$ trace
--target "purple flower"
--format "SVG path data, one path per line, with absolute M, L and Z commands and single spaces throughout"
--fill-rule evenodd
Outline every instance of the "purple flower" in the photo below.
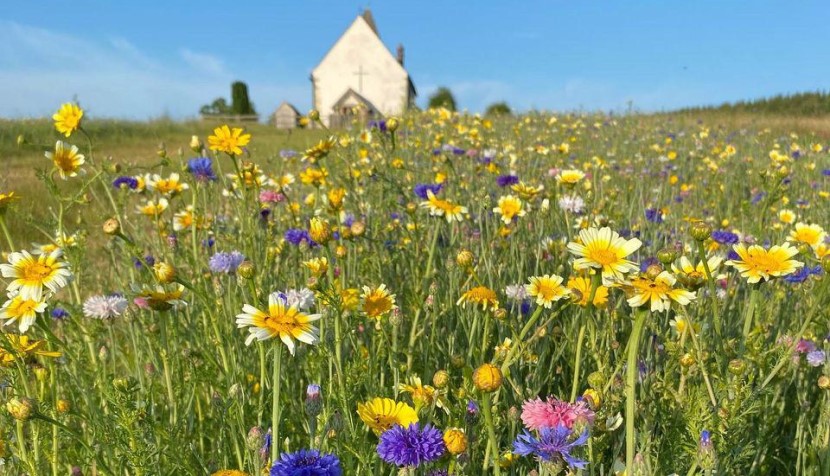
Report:
M 822 171 L 822 175 L 830 177 L 830 169 L 825 169 Z
M 334 454 L 322 454 L 318 451 L 314 449 L 307 450 L 303 449 L 293 453 L 284 453 L 280 455 L 280 459 L 272 466 L 270 473 L 271 476 L 338 476 L 342 475 L 342 470 L 339 459 Z
M 55 307 L 51 312 L 51 317 L 56 320 L 60 321 L 65 319 L 69 317 L 69 313 L 64 309 L 59 307 Z
M 114 180 L 112 184 L 114 188 L 119 189 L 124 188 L 128 188 L 134 191 L 138 186 L 138 181 L 136 178 L 128 176 L 120 176 Z
M 442 190 L 443 186 L 442 184 L 429 184 L 421 183 L 414 186 L 414 191 L 415 195 L 422 199 L 427 200 L 428 198 L 428 191 L 431 191 L 435 196 Z
M 796 345 L 795 350 L 798 353 L 808 353 L 812 352 L 816 350 L 816 346 L 814 342 L 810 340 L 804 339 L 800 339 Z
M 645 210 L 645 215 L 647 220 L 654 223 L 658 223 L 658 224 L 663 222 L 663 214 L 661 209 L 655 208 L 649 208 Z
M 385 120 L 373 120 L 368 123 L 369 128 L 372 129 L 377 129 L 381 132 L 387 132 L 387 125 Z
M 588 439 L 588 431 L 583 431 L 581 435 L 573 441 L 569 441 L 573 431 L 567 428 L 564 424 L 560 424 L 553 428 L 541 428 L 538 438 L 527 430 L 514 441 L 514 452 L 524 456 L 533 455 L 547 462 L 566 462 L 571 468 L 584 469 L 589 462 L 571 456 L 571 451 L 575 448 L 586 444 Z
M 813 367 L 817 367 L 823 365 L 827 360 L 825 351 L 820 350 L 815 350 L 808 353 L 806 357 L 807 364 Z
M 203 157 L 189 159 L 187 167 L 189 173 L 191 173 L 198 182 L 202 182 L 215 181 L 217 178 L 212 168 L 212 163 L 211 158 Z
M 295 151 L 290 149 L 284 149 L 279 152 L 280 157 L 284 159 L 286 159 L 294 157 L 298 155 L 299 154 Z
M 418 466 L 438 459 L 445 453 L 445 447 L 441 431 L 428 424 L 421 429 L 418 423 L 413 423 L 407 429 L 398 425 L 380 435 L 380 441 L 377 447 L 377 453 L 384 461 L 401 467 L 406 466 Z
M 737 234 L 730 232 L 726 230 L 716 230 L 711 233 L 712 239 L 716 242 L 723 245 L 731 245 L 739 243 L 739 238 Z
M 290 229 L 285 232 L 284 236 L 285 240 L 294 245 L 298 246 L 305 241 L 311 248 L 318 244 L 312 240 L 309 234 L 306 230 L 302 229 Z
M 645 273 L 651 265 L 659 265 L 660 261 L 655 257 L 648 257 L 643 260 L 640 264 L 640 272 Z
M 234 273 L 245 258 L 239 251 L 234 251 L 229 253 L 225 252 L 216 252 L 209 260 L 209 266 L 211 271 L 215 273 L 231 274 Z
M 502 175 L 497 177 L 496 181 L 498 186 L 503 188 L 509 186 L 519 183 L 519 178 L 516 176 L 511 174 L 509 175 Z

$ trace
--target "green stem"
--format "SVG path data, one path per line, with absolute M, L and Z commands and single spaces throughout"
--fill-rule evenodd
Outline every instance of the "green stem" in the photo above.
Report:
M 722 336 L 722 323 L 719 311 L 719 306 L 714 279 L 710 270 L 703 242 L 698 242 L 698 259 L 700 259 L 703 265 L 711 297 L 715 330 L 718 336 Z
M 645 311 L 637 311 L 628 345 L 625 394 L 626 395 L 625 412 L 626 436 L 626 471 L 632 471 L 636 447 L 635 434 L 635 423 L 636 385 L 638 370 L 637 362 L 639 343 L 644 326 L 645 320 L 648 313 Z
M 273 390 L 272 413 L 272 427 L 271 460 L 273 463 L 278 458 L 280 441 L 279 436 L 280 412 L 279 402 L 281 382 L 281 359 L 282 351 L 281 344 L 277 343 L 274 348 L 273 372 L 272 379 Z
M 570 400 L 571 402 L 575 402 L 578 390 L 582 350 L 584 339 L 586 326 L 584 320 L 580 325 L 577 341 L 576 353 L 574 365 L 574 371 L 571 395 Z
M 500 476 L 500 468 L 498 463 L 499 451 L 498 442 L 497 442 L 491 409 L 491 399 L 489 393 L 483 394 L 482 411 L 484 415 L 485 423 L 487 428 L 490 451 L 493 463 L 493 474 L 496 476 Z M 487 461 L 486 460 L 484 464 L 485 469 L 487 465 Z
M 518 340 L 515 345 L 512 345 L 502 365 L 501 370 L 505 377 L 509 377 L 509 367 L 512 363 L 513 357 L 521 345 L 521 342 L 532 327 L 540 317 L 544 308 L 538 305 L 536 309 L 520 332 Z
M 6 224 L 4 214 L 0 213 L 0 228 L 2 231 L 9 247 L 9 253 L 14 252 L 16 248 L 15 247 L 9 231 Z
M 759 287 L 757 284 L 752 286 L 750 293 L 750 301 L 748 306 L 746 309 L 744 317 L 743 338 L 742 346 L 745 348 L 747 339 L 752 328 L 753 315 L 756 307 L 759 294 Z

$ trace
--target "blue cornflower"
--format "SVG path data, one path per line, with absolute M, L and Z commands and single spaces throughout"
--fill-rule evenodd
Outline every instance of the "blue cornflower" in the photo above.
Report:
M 113 187 L 117 189 L 126 188 L 133 190 L 138 187 L 138 181 L 136 178 L 128 176 L 121 176 L 117 178 L 112 182 Z
M 314 449 L 303 450 L 292 453 L 284 453 L 280 455 L 280 459 L 272 466 L 270 473 L 271 476 L 338 476 L 342 475 L 342 470 L 339 459 L 334 454 L 322 454 L 318 451 Z
M 571 468 L 584 469 L 589 462 L 571 456 L 571 451 L 575 448 L 586 444 L 588 439 L 588 431 L 584 431 L 576 440 L 569 441 L 573 431 L 561 423 L 554 428 L 542 428 L 538 439 L 527 430 L 514 441 L 514 452 L 524 456 L 533 455 L 547 462 L 566 462 Z
M 654 223 L 658 223 L 658 224 L 663 222 L 663 214 L 661 209 L 655 208 L 649 208 L 645 210 L 645 215 L 647 220 Z
M 311 248 L 318 244 L 312 240 L 307 230 L 301 229 L 290 229 L 285 232 L 284 237 L 286 241 L 294 245 L 298 246 L 305 241 Z
M 69 316 L 69 312 L 64 309 L 59 307 L 55 307 L 51 312 L 51 317 L 56 320 L 60 321 L 61 320 L 67 319 Z
M 373 120 L 368 123 L 368 127 L 371 129 L 377 129 L 381 132 L 387 132 L 387 125 L 385 120 Z
M 230 274 L 234 273 L 245 258 L 239 251 L 234 251 L 229 253 L 225 252 L 216 252 L 209 260 L 209 265 L 211 272 L 218 273 Z
M 189 173 L 191 173 L 198 182 L 202 182 L 215 181 L 217 178 L 212 168 L 212 163 L 211 158 L 203 157 L 189 159 L 187 167 Z
M 791 284 L 796 284 L 801 283 L 805 281 L 812 275 L 819 275 L 823 274 L 822 266 L 818 265 L 814 267 L 804 266 L 800 268 L 794 273 L 791 274 L 784 277 L 784 282 L 785 281 Z
M 503 188 L 509 186 L 517 184 L 519 182 L 519 178 L 516 176 L 511 174 L 509 175 L 502 175 L 497 177 L 496 181 L 498 186 Z
M 753 195 L 751 199 L 751 203 L 754 205 L 758 203 L 766 196 L 766 192 L 759 192 L 754 195 Z
M 139 269 L 143 267 L 145 263 L 149 266 L 151 267 L 155 264 L 155 260 L 153 256 L 149 255 L 148 255 L 143 258 L 143 261 L 137 257 L 133 257 L 134 266 Z
M 421 429 L 418 423 L 413 423 L 407 429 L 397 425 L 380 435 L 380 441 L 377 447 L 377 453 L 384 461 L 401 467 L 408 466 L 415 467 L 438 459 L 444 454 L 445 448 L 442 432 L 428 424 Z
M 822 175 L 830 177 L 830 169 L 825 169 L 822 171 Z
M 712 239 L 716 242 L 723 245 L 733 245 L 739 243 L 739 237 L 737 234 L 730 232 L 726 230 L 716 230 L 711 233 Z
M 825 352 L 821 350 L 815 350 L 808 353 L 806 357 L 807 364 L 813 367 L 823 366 L 827 360 L 827 356 Z
M 731 248 L 727 254 L 727 259 L 730 260 L 741 260 L 740 255 L 732 249 Z
M 414 186 L 414 191 L 415 195 L 422 199 L 427 200 L 428 198 L 428 191 L 431 191 L 435 196 L 442 190 L 443 186 L 442 184 L 430 184 L 420 183 Z

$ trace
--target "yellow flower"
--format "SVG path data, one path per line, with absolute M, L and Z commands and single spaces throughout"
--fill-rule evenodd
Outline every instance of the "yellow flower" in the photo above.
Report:
M 797 223 L 794 230 L 791 231 L 787 239 L 788 242 L 803 243 L 815 248 L 824 242 L 827 236 L 822 227 L 816 224 L 809 225 L 804 223 Z
M 796 216 L 792 211 L 787 209 L 784 209 L 779 212 L 779 220 L 784 223 L 788 224 L 792 224 L 795 220 Z
M 592 290 L 592 283 L 590 279 L 586 277 L 570 277 L 567 286 L 572 292 L 576 292 L 582 297 L 578 303 L 582 307 L 586 307 Z M 596 307 L 601 307 L 607 304 L 609 291 L 607 287 L 600 284 L 596 289 L 593 301 L 593 305 Z
M 76 177 L 81 165 L 85 164 L 85 159 L 84 155 L 80 154 L 77 146 L 71 145 L 61 141 L 56 141 L 55 152 L 47 151 L 44 155 L 51 160 L 62 179 L 69 177 Z
M 420 204 L 421 207 L 428 208 L 431 216 L 445 217 L 448 222 L 456 221 L 461 222 L 463 219 L 464 215 L 468 213 L 467 208 L 459 205 L 456 205 L 448 201 L 437 198 L 431 190 L 427 190 L 427 194 L 428 200 Z
M 0 264 L 0 271 L 5 278 L 15 278 L 7 287 L 8 292 L 19 291 L 21 298 L 39 300 L 42 295 L 44 287 L 55 293 L 67 285 L 72 275 L 66 262 L 58 261 L 62 253 L 60 249 L 56 249 L 47 255 L 43 254 L 36 258 L 26 251 L 16 252 L 11 253 L 8 258 L 9 264 Z
M 33 355 L 54 358 L 62 356 L 61 352 L 43 350 L 47 343 L 45 340 L 30 340 L 28 336 L 11 334 L 5 334 L 11 348 L 9 352 L 4 346 L 0 346 L 0 367 L 8 367 L 19 357 L 25 358 Z
M 555 177 L 557 183 L 564 185 L 574 185 L 583 179 L 585 175 L 582 171 L 573 169 L 563 170 Z
M 625 258 L 639 249 L 642 244 L 637 238 L 626 240 L 606 226 L 600 229 L 591 227 L 580 231 L 578 237 L 578 242 L 571 242 L 566 246 L 570 252 L 579 257 L 573 264 L 574 269 L 579 270 L 590 268 L 602 269 L 603 284 L 607 284 L 614 279 L 622 279 L 625 273 L 637 270 L 638 266 L 633 262 Z
M 457 455 L 465 452 L 468 446 L 468 440 L 463 429 L 457 428 L 449 428 L 444 432 L 443 439 L 446 447 L 449 453 L 453 455 Z
M 312 185 L 316 187 L 321 187 L 326 185 L 326 178 L 328 177 L 328 173 L 327 169 L 323 167 L 319 168 L 313 167 L 308 167 L 307 169 L 300 173 L 300 179 L 303 184 Z
M 322 314 L 306 314 L 302 312 L 295 306 L 287 306 L 278 293 L 272 293 L 269 297 L 269 307 L 267 313 L 247 304 L 243 305 L 243 312 L 236 316 L 236 323 L 238 328 L 248 328 L 249 334 L 246 340 L 246 345 L 250 345 L 255 340 L 263 341 L 278 336 L 287 347 L 290 353 L 294 356 L 295 348 L 294 339 L 307 344 L 315 344 L 318 340 L 318 330 L 311 323 L 321 318 Z
M 36 319 L 36 314 L 45 312 L 47 304 L 43 297 L 33 298 L 25 298 L 17 294 L 4 303 L 0 311 L 0 320 L 7 320 L 3 324 L 8 325 L 17 321 L 19 326 L 20 333 L 25 333 L 34 323 Z
M 363 292 L 361 296 L 362 304 L 362 310 L 367 316 L 378 320 L 393 309 L 395 305 L 395 295 L 390 293 L 384 283 L 375 288 L 371 288 L 367 286 L 363 286 Z
M 351 311 L 355 310 L 359 307 L 360 303 L 360 290 L 356 288 L 347 288 L 339 290 L 340 301 L 342 309 L 346 311 Z M 335 286 L 339 289 L 340 287 L 339 280 Z
M 223 125 L 214 129 L 214 134 L 208 137 L 209 147 L 212 150 L 226 153 L 234 156 L 243 154 L 242 148 L 248 144 L 251 138 L 251 134 L 243 134 L 243 129 L 239 128 L 230 129 L 228 125 Z
M 210 476 L 249 476 L 249 474 L 242 471 L 237 470 L 233 470 L 224 469 L 215 472 Z
M 485 363 L 478 367 L 474 372 L 472 377 L 474 385 L 479 391 L 486 392 L 492 392 L 496 390 L 501 386 L 503 378 L 502 374 L 499 368 L 489 363 Z
M 683 285 L 694 289 L 703 285 L 707 279 L 705 271 L 704 262 L 700 261 L 695 267 L 692 263 L 686 256 L 682 256 L 679 261 L 679 266 L 671 265 L 672 272 L 677 275 Z M 715 273 L 722 263 L 722 258 L 714 256 L 707 259 L 707 263 L 711 274 L 715 280 L 724 278 L 724 275 L 716 275 Z
M 493 209 L 493 212 L 502 216 L 502 221 L 508 225 L 513 221 L 514 217 L 521 217 L 525 216 L 526 212 L 523 208 L 523 202 L 517 197 L 507 195 L 509 196 L 503 196 L 499 198 L 497 207 Z
M 156 218 L 168 208 L 169 203 L 166 198 L 161 198 L 156 202 L 152 200 L 148 200 L 145 205 L 137 207 L 138 211 L 142 214 L 146 216 Z
M 310 221 L 309 226 L 309 234 L 312 240 L 322 245 L 326 245 L 331 237 L 331 232 L 328 223 L 314 216 Z
M 14 191 L 7 193 L 0 193 L 0 213 L 5 212 L 9 204 L 13 201 L 19 198 L 19 196 L 16 196 Z
M 726 261 L 726 265 L 734 267 L 746 278 L 748 283 L 757 283 L 762 280 L 769 280 L 774 277 L 782 277 L 793 273 L 799 268 L 803 266 L 802 262 L 789 259 L 798 254 L 798 249 L 787 243 L 779 246 L 774 246 L 767 250 L 757 244 L 746 247 L 742 242 L 733 246 L 734 251 L 738 254 L 739 259 Z
M 343 200 L 347 193 L 345 189 L 341 188 L 337 188 L 328 191 L 327 194 L 328 204 L 329 208 L 333 211 L 337 211 L 341 209 L 343 205 Z
M 313 275 L 318 277 L 322 276 L 326 274 L 328 270 L 328 261 L 326 257 L 317 257 L 306 261 L 302 263 Z
M 481 305 L 483 310 L 498 308 L 499 304 L 496 293 L 492 290 L 483 286 L 477 286 L 462 294 L 462 295 L 457 302 L 457 305 L 461 305 L 463 309 L 468 302 L 476 306 Z
M 671 301 L 674 301 L 681 305 L 686 305 L 696 298 L 695 293 L 686 290 L 673 287 L 676 282 L 676 278 L 670 273 L 666 271 L 663 271 L 653 279 L 643 275 L 634 277 L 631 282 L 623 284 L 623 289 L 631 296 L 627 301 L 631 307 L 638 307 L 650 302 L 650 311 L 657 312 L 667 311 L 671 305 Z
M 84 112 L 79 106 L 71 103 L 64 103 L 56 113 L 52 116 L 56 130 L 68 137 L 76 130 L 80 127 L 81 122 Z
M 171 309 L 175 306 L 179 306 L 185 304 L 180 299 L 184 290 L 184 286 L 179 283 L 171 287 L 165 287 L 159 284 L 153 288 L 146 288 L 139 292 L 139 297 L 146 301 L 147 306 L 156 311 L 166 311 Z
M 544 190 L 544 186 L 540 185 L 536 187 L 525 184 L 523 181 L 515 184 L 510 188 L 519 195 L 519 197 L 525 200 L 532 200 L 540 193 Z
M 401 382 L 398 387 L 399 391 L 410 394 L 415 406 L 416 412 L 424 407 L 428 407 L 434 404 L 440 408 L 447 409 L 447 404 L 444 397 L 433 387 L 429 385 L 423 385 L 419 377 L 411 377 L 407 383 Z
M 571 291 L 562 285 L 563 277 L 556 275 L 545 275 L 530 278 L 530 283 L 527 288 L 527 292 L 528 296 L 536 298 L 536 304 L 547 308 L 551 308 L 553 303 L 569 295 Z
M 328 139 L 322 140 L 312 147 L 306 150 L 301 160 L 308 160 L 313 163 L 320 159 L 326 157 L 336 144 L 336 137 L 331 137 Z
M 185 209 L 174 214 L 173 221 L 173 227 L 174 231 L 180 231 L 188 229 L 194 224 L 194 218 L 193 207 L 189 204 Z
M 178 173 L 171 173 L 167 179 L 163 178 L 157 174 L 153 175 L 150 180 L 146 183 L 146 187 L 150 190 L 153 190 L 163 195 L 173 196 L 189 188 L 188 184 L 180 182 L 180 177 Z
M 382 398 L 378 397 L 364 403 L 358 404 L 357 412 L 362 421 L 373 431 L 377 436 L 396 425 L 407 427 L 413 423 L 418 422 L 417 412 L 411 407 L 405 403 L 401 402 L 396 402 L 389 398 Z

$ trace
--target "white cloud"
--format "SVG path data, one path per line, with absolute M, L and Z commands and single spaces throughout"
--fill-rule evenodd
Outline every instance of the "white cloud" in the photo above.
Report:
M 221 58 L 184 48 L 179 50 L 179 56 L 171 61 L 154 58 L 122 37 L 98 41 L 7 21 L 0 21 L 0 103 L 0 117 L 34 117 L 51 115 L 62 102 L 77 99 L 92 117 L 116 117 L 144 119 L 166 114 L 176 118 L 195 117 L 200 106 L 218 97 L 228 97 L 230 82 L 235 79 L 227 70 Z M 296 101 L 300 106 L 307 104 L 308 88 L 306 84 L 277 84 L 252 78 L 249 82 L 252 100 L 264 116 L 284 99 Z

